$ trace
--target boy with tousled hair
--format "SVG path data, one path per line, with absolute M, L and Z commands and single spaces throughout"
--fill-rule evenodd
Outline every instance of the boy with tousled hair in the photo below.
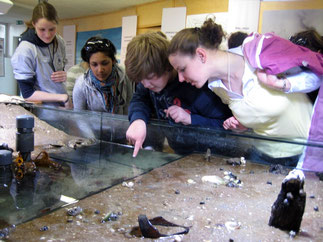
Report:
M 164 120 L 168 119 L 170 123 L 180 123 L 187 125 L 222 128 L 223 121 L 232 115 L 227 106 L 223 104 L 219 98 L 215 97 L 205 84 L 204 88 L 198 89 L 185 82 L 179 82 L 177 73 L 169 63 L 167 51 L 169 42 L 162 33 L 154 32 L 139 35 L 133 38 L 127 47 L 127 52 L 125 61 L 126 73 L 130 80 L 138 84 L 136 90 L 130 103 L 128 114 L 130 125 L 127 131 L 126 136 L 128 141 L 135 146 L 133 156 L 135 157 L 142 146 L 146 138 L 146 125 L 151 117 Z M 168 140 L 171 147 L 171 140 Z

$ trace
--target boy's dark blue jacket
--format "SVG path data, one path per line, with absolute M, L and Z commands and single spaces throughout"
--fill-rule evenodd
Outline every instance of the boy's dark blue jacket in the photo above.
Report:
M 130 123 L 138 119 L 143 119 L 147 124 L 150 118 L 154 118 L 166 120 L 167 119 L 164 110 L 173 105 L 177 105 L 181 107 L 191 114 L 191 125 L 195 126 L 223 128 L 223 121 L 232 116 L 231 112 L 227 105 L 223 104 L 219 97 L 216 95 L 208 88 L 207 83 L 200 89 L 198 89 L 190 84 L 185 82 L 179 82 L 177 78 L 173 80 L 170 80 L 164 89 L 158 93 L 153 92 L 146 88 L 140 83 L 137 86 L 129 107 L 128 116 Z M 174 123 L 174 120 L 169 119 L 170 123 Z

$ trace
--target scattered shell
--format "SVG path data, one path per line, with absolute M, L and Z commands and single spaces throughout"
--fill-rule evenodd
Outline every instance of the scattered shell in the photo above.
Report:
M 190 215 L 187 219 L 191 221 L 194 219 L 194 215 Z
M 174 242 L 181 242 L 183 238 L 183 235 L 174 235 Z
M 233 166 L 240 166 L 241 164 L 241 158 L 228 158 L 230 159 L 226 159 L 226 163 Z
M 82 214 L 83 209 L 81 207 L 77 206 L 78 207 L 74 207 L 67 210 L 67 214 L 70 216 L 76 216 L 80 214 L 81 212 Z
M 1 242 L 3 238 L 4 239 L 8 238 L 11 232 L 15 230 L 16 226 L 14 225 L 9 226 L 11 227 L 4 228 L 1 230 L 0 231 L 0 236 Z
M 240 229 L 241 227 L 241 223 L 239 222 L 229 221 L 225 223 L 225 226 L 229 232 L 234 231 L 232 230 Z
M 296 232 L 292 230 L 289 232 L 289 234 L 290 238 L 294 238 L 296 236 Z
M 49 229 L 48 226 L 44 226 L 40 228 L 40 231 L 47 231 Z
M 96 142 L 95 139 L 73 139 L 75 140 L 70 140 L 67 145 L 70 148 L 76 149 L 76 148 L 84 146 L 90 145 Z
M 244 184 L 237 178 L 238 177 L 231 172 L 229 171 L 224 171 L 224 175 L 225 175 L 224 177 L 225 183 L 227 187 L 240 187 Z
M 104 223 L 108 221 L 114 221 L 118 220 L 119 217 L 117 213 L 112 212 L 110 213 L 101 220 L 101 223 Z
M 223 179 L 215 175 L 211 176 L 203 176 L 202 179 L 203 182 L 208 182 L 213 183 L 217 185 L 220 185 L 225 183 Z
M 189 179 L 186 181 L 190 184 L 196 184 L 196 182 L 194 180 L 190 179 Z
M 133 182 L 124 182 L 123 181 L 122 186 L 130 188 L 133 188 L 134 184 Z

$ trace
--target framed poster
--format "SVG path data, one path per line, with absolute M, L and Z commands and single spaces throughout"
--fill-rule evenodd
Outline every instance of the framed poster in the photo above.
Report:
M 5 75 L 4 66 L 4 38 L 0 38 L 0 76 L 4 76 Z

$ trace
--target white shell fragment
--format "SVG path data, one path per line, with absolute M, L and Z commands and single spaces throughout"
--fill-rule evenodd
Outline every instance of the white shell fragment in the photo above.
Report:
M 130 188 L 133 188 L 134 184 L 133 182 L 124 182 L 123 181 L 122 186 Z
M 203 182 L 208 182 L 213 183 L 219 185 L 223 184 L 225 183 L 223 179 L 215 175 L 211 176 L 203 176 L 202 179 Z
M 225 225 L 226 229 L 230 232 L 234 230 L 242 228 L 241 227 L 241 223 L 239 222 L 229 221 L 225 223 Z
M 246 165 L 246 162 L 245 157 L 241 157 L 240 159 L 241 161 L 241 165 L 244 166 Z
M 189 179 L 186 181 L 190 184 L 196 184 L 196 182 L 194 180 L 190 179 Z

